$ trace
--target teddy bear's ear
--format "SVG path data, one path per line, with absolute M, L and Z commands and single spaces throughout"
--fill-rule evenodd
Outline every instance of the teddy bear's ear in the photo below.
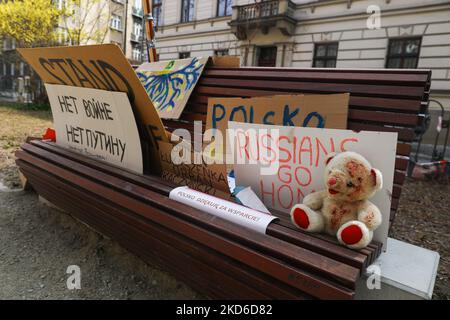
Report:
M 328 165 L 331 160 L 336 156 L 336 153 L 334 152 L 330 152 L 332 153 L 327 154 L 325 161 L 325 165 Z
M 371 176 L 373 180 L 374 184 L 374 185 L 376 188 L 376 190 L 380 190 L 382 187 L 383 182 L 382 179 L 382 173 L 378 169 L 372 168 L 371 171 Z

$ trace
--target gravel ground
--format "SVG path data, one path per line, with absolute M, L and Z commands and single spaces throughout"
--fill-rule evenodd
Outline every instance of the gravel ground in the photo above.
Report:
M 425 248 L 436 251 L 440 254 L 440 261 L 433 299 L 450 299 L 450 183 L 447 181 L 416 181 L 408 178 L 403 187 L 399 207 L 390 235 L 393 238 L 401 240 Z
M 149 266 L 111 240 L 103 237 L 70 216 L 39 202 L 36 194 L 32 192 L 18 191 L 14 192 L 0 192 L 0 299 L 197 299 L 201 297 L 185 285 L 159 269 Z M 70 274 L 65 274 L 69 265 L 78 265 L 81 271 L 81 289 L 69 290 L 66 285 Z
M 22 191 L 10 192 L 2 192 L 5 188 L 2 183 L 9 188 L 17 188 L 19 184 L 17 169 L 14 162 L 14 153 L 27 136 L 40 136 L 51 123 L 51 112 L 12 107 L 0 107 L 0 181 L 0 284 L 0 299 L 194 299 L 200 296 L 161 270 L 147 265 L 112 241 L 101 236 L 71 217 L 39 203 L 36 194 Z M 450 299 L 450 293 L 450 219 L 450 184 L 446 181 L 422 181 L 406 180 L 397 214 L 390 236 L 407 242 L 439 252 L 441 259 L 433 299 Z M 82 273 L 82 290 L 67 290 L 66 283 L 67 277 L 66 270 L 69 265 L 79 265 Z

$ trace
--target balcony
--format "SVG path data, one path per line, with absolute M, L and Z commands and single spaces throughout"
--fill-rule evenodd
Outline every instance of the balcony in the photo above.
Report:
M 283 35 L 290 36 L 294 34 L 296 24 L 296 20 L 294 19 L 295 5 L 291 0 L 274 0 L 233 7 L 232 19 L 230 25 L 232 31 L 240 41 L 247 39 L 249 31 L 256 29 L 262 29 L 263 34 L 267 34 L 271 28 L 277 28 L 281 31 Z
M 132 15 L 136 16 L 137 17 L 142 18 L 144 13 L 143 14 L 143 10 L 142 8 L 138 8 L 133 6 L 132 9 Z
M 131 33 L 130 40 L 130 41 L 138 43 L 140 43 L 143 41 L 143 37 L 140 33 L 139 35 L 134 33 Z

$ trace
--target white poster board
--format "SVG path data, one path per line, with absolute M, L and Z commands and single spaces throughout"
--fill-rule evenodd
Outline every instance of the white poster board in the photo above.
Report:
M 267 226 L 274 220 L 279 218 L 274 216 L 228 201 L 222 199 L 208 194 L 191 189 L 186 186 L 173 189 L 170 193 L 169 198 L 215 216 L 252 230 L 262 234 L 266 233 Z
M 143 173 L 142 149 L 134 115 L 126 93 L 60 85 L 45 84 L 51 106 L 56 134 L 56 144 L 60 145 L 75 151 L 139 173 Z
M 261 199 L 267 207 L 276 209 L 288 214 L 292 206 L 301 202 L 306 194 L 324 189 L 324 172 L 326 155 L 331 152 L 353 151 L 361 154 L 376 168 L 382 172 L 383 178 L 383 187 L 370 201 L 377 205 L 383 216 L 383 223 L 374 233 L 374 239 L 383 243 L 385 249 L 387 239 L 395 165 L 397 133 L 377 132 L 369 132 L 363 131 L 358 133 L 350 130 L 327 129 L 300 127 L 289 127 L 229 122 L 228 128 L 234 130 L 233 135 L 238 140 L 248 138 L 245 143 L 235 145 L 235 153 L 236 161 L 234 165 L 237 186 L 250 186 Z M 268 162 L 264 163 L 263 159 L 270 159 L 264 152 L 268 145 L 277 152 L 280 160 L 276 167 L 272 162 L 272 170 L 263 171 L 269 167 Z M 254 164 L 249 164 L 249 159 L 255 159 Z M 258 142 L 252 136 L 263 139 Z M 267 171 L 272 174 L 266 175 Z

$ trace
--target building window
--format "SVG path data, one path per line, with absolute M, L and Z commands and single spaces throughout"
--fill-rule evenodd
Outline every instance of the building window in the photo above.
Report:
M 229 50 L 227 49 L 224 49 L 220 50 L 215 50 L 214 53 L 215 56 L 228 56 L 229 54 Z
M 113 14 L 111 18 L 111 25 L 110 23 L 111 28 L 115 29 L 116 30 L 122 31 L 122 17 L 118 15 Z
M 141 61 L 142 56 L 142 52 L 140 48 L 138 46 L 134 46 L 132 49 L 132 59 L 136 61 Z
M 338 42 L 329 43 L 317 44 L 315 46 L 314 54 L 313 67 L 324 68 L 335 68 L 336 66 L 338 47 Z
M 195 0 L 182 0 L 182 5 L 181 20 L 182 24 L 184 22 L 188 22 L 193 21 L 194 17 L 194 6 Z
M 131 36 L 131 40 L 134 41 L 138 42 L 142 41 L 143 31 L 143 27 L 141 22 L 134 22 L 133 25 L 133 30 Z
M 217 16 L 228 16 L 232 15 L 232 0 L 218 0 L 217 3 Z
M 152 0 L 152 15 L 154 19 L 154 25 L 157 27 L 162 25 L 162 0 Z
M 257 66 L 264 67 L 275 67 L 276 65 L 277 49 L 277 47 L 259 47 L 257 51 L 258 58 L 257 61 Z
M 180 52 L 179 55 L 179 59 L 185 59 L 190 58 L 191 55 L 190 52 Z
M 403 38 L 401 39 L 390 39 L 389 41 L 388 52 L 386 62 L 386 68 L 417 68 L 421 43 L 421 38 Z
M 9 71 L 11 71 L 10 75 L 13 76 L 15 76 L 15 64 L 13 63 L 11 63 L 11 70 Z

